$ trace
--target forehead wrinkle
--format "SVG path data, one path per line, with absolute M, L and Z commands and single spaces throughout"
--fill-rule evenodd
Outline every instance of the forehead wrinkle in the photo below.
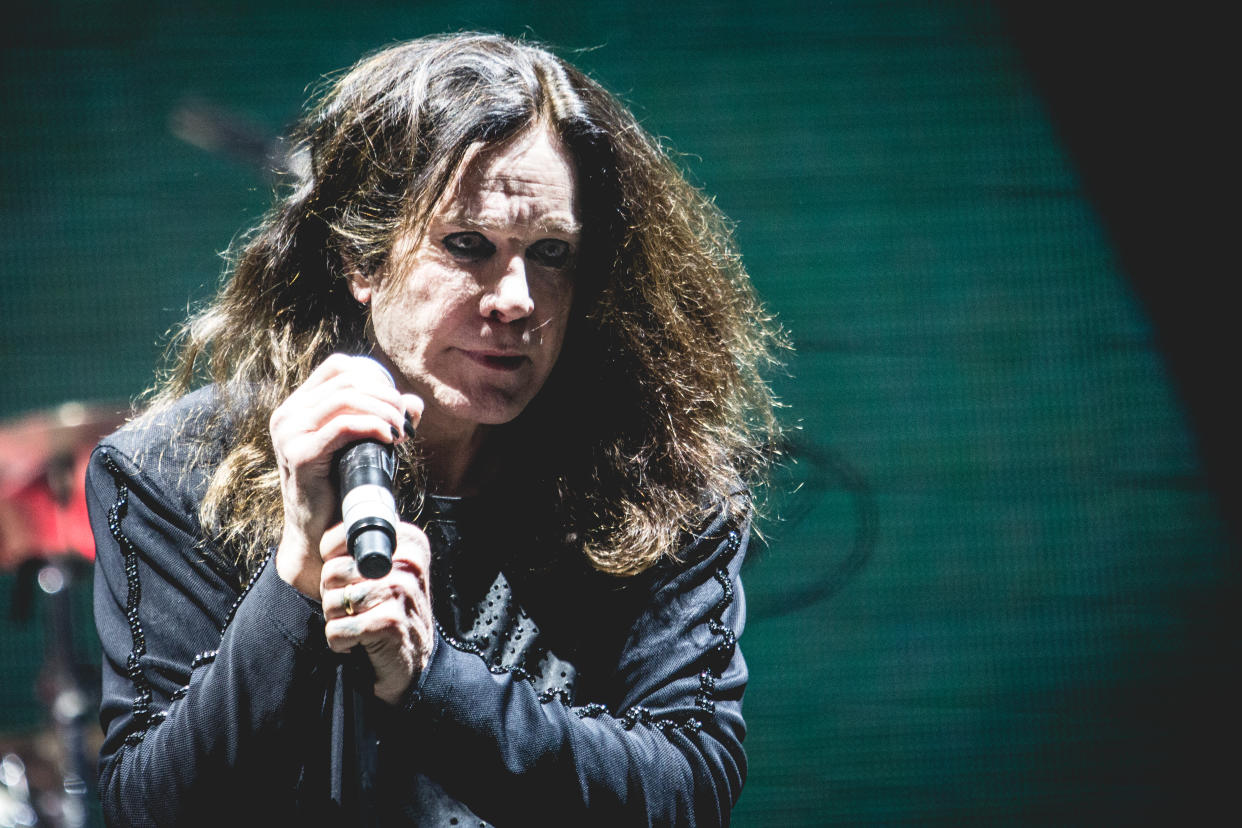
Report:
M 576 236 L 581 235 L 582 227 L 577 214 L 577 174 L 571 161 L 565 157 L 558 136 L 545 130 L 542 136 L 528 132 L 514 139 L 508 146 L 492 147 L 476 144 L 463 160 L 433 219 L 471 230 L 503 231 L 513 225 L 532 229 L 537 232 Z M 530 159 L 524 150 L 522 157 L 513 158 L 509 151 L 513 146 L 542 139 L 550 142 L 559 153 L 568 173 L 568 182 L 547 179 L 543 170 L 535 171 L 528 166 Z M 570 210 L 555 208 L 545 210 L 549 199 L 557 201 L 567 195 Z M 497 205 L 490 197 L 502 196 L 503 206 Z
M 440 213 L 440 220 L 468 229 L 498 231 L 515 224 L 540 231 L 577 235 L 582 231 L 575 210 L 556 209 L 544 210 L 540 191 L 552 190 L 559 193 L 566 188 L 537 179 L 492 178 L 472 181 L 467 176 Z M 489 202 L 488 195 L 500 194 L 504 200 L 499 204 Z M 570 204 L 575 204 L 571 193 Z
M 476 171 L 463 177 L 464 181 L 474 185 L 479 192 L 498 192 L 505 195 L 522 196 L 537 196 L 544 190 L 566 190 L 570 189 L 537 176 L 532 176 L 523 171 L 510 172 L 502 167 L 494 170 L 487 170 L 486 174 Z

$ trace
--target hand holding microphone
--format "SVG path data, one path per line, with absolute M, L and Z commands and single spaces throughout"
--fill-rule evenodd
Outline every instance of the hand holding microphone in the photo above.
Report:
M 357 546 L 366 558 L 368 548 L 379 547 L 382 558 L 378 566 L 366 563 L 367 572 L 381 572 L 387 565 L 383 551 L 400 532 L 392 491 L 395 464 L 391 448 L 397 428 L 410 434 L 422 411 L 422 401 L 416 395 L 400 393 L 384 366 L 370 357 L 332 354 L 317 369 L 273 411 L 270 427 L 281 483 L 284 523 L 275 561 L 281 578 L 312 599 L 320 599 L 321 541 L 326 531 L 342 517 L 356 528 L 350 539 L 350 552 Z
M 345 653 L 361 645 L 366 651 L 376 675 L 374 693 L 385 701 L 395 701 L 426 662 L 434 636 L 430 599 L 430 551 L 426 536 L 416 526 L 399 520 L 393 494 L 395 431 L 402 428 L 409 437 L 422 414 L 422 400 L 413 394 L 401 394 L 381 364 L 367 357 L 333 354 L 273 412 L 270 428 L 280 476 L 286 519 L 274 561 L 280 578 L 323 606 L 326 639 L 333 651 Z

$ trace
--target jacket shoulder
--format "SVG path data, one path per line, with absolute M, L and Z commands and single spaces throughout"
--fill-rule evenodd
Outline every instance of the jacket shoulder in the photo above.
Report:
M 221 406 L 221 397 L 215 385 L 209 385 L 184 396 L 170 405 L 143 412 L 116 431 L 102 439 L 95 450 L 96 462 L 109 457 L 112 467 L 193 509 L 201 499 L 211 475 L 223 456 L 232 430 Z

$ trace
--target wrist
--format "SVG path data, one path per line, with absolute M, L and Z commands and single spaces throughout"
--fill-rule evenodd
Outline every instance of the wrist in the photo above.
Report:
M 320 577 L 321 561 L 316 547 L 310 544 L 298 534 L 287 530 L 283 535 L 275 556 L 276 572 L 281 579 L 308 597 L 317 601 L 321 599 L 320 586 Z

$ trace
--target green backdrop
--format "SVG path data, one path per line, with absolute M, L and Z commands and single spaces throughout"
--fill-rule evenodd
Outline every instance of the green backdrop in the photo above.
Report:
M 289 125 L 317 79 L 394 40 L 445 30 L 481 29 L 544 39 L 626 99 L 732 218 L 758 290 L 790 331 L 797 348 L 776 384 L 798 429 L 774 499 L 779 512 L 745 572 L 750 621 L 741 641 L 753 674 L 746 701 L 750 777 L 736 813 L 736 825 L 1035 823 L 1130 823 L 1215 802 L 1211 765 L 1199 752 L 1222 697 L 1206 685 L 1237 650 L 1212 651 L 1233 547 L 1168 360 L 1111 235 L 1000 12 L 988 4 L 845 0 L 835 3 L 499 2 L 245 3 L 57 2 L 19 4 L 3 42 L 0 96 L 0 416 L 11 417 L 68 401 L 126 400 L 148 384 L 164 332 L 218 282 L 223 248 L 265 208 L 271 182 L 251 159 L 186 141 L 186 112 L 223 114 L 252 156 Z M 38 733 L 47 720 L 36 691 L 42 624 L 7 616 L 0 620 L 0 734 Z M 85 661 L 94 653 L 88 615 L 75 627 Z M 0 606 L 10 606 L 16 575 L 4 573 Z

